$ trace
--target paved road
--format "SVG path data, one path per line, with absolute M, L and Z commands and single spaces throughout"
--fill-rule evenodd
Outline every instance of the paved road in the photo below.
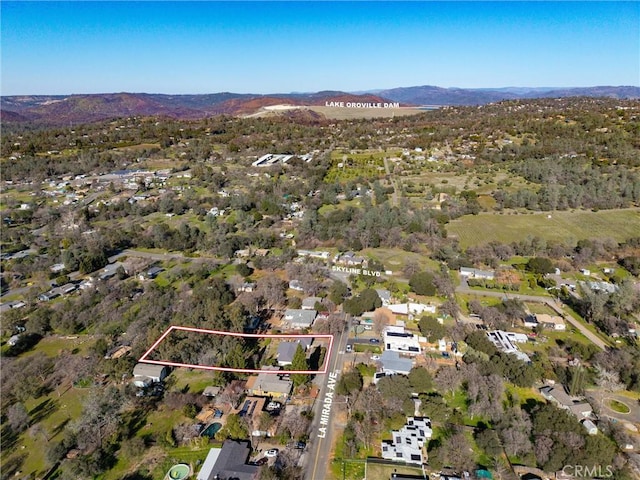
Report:
M 561 316 L 569 323 L 578 330 L 593 343 L 602 350 L 606 350 L 609 346 L 607 343 L 588 329 L 579 321 L 568 314 L 565 314 L 562 310 L 562 304 L 555 299 L 550 297 L 528 295 L 509 293 L 474 290 L 468 287 L 466 283 L 456 288 L 456 293 L 472 294 L 480 296 L 484 296 L 504 299 L 513 298 L 528 302 L 543 303 L 553 309 L 557 314 Z
M 599 390 L 587 390 L 586 395 L 588 399 L 592 400 L 592 405 L 597 404 L 600 408 L 600 412 L 599 416 L 605 416 L 622 421 L 633 423 L 640 424 L 640 403 L 635 399 L 622 394 L 620 394 L 613 392 L 607 392 Z M 630 411 L 629 413 L 620 413 L 613 410 L 608 407 L 605 402 L 606 399 L 613 399 L 623 403 L 629 407 Z
M 329 364 L 328 374 L 323 375 L 324 378 L 320 378 L 321 384 L 319 395 L 315 402 L 314 409 L 314 419 L 311 426 L 311 431 L 310 440 L 311 444 L 308 457 L 309 462 L 306 466 L 305 480 L 324 480 L 327 476 L 327 470 L 331 460 L 330 456 L 335 430 L 334 422 L 335 406 L 332 406 L 329 416 L 329 421 L 325 431 L 321 431 L 321 421 L 323 408 L 327 408 L 325 401 L 328 392 L 333 392 L 327 387 L 331 380 L 330 373 L 338 373 L 334 380 L 337 382 L 341 374 L 345 358 L 344 351 L 347 341 L 348 335 L 348 331 L 346 331 L 335 337 L 335 341 L 331 355 L 328 360 Z M 332 399 L 335 400 L 335 394 Z

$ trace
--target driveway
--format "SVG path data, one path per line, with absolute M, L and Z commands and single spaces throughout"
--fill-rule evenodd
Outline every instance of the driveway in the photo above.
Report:
M 606 392 L 599 390 L 587 390 L 586 395 L 591 402 L 592 400 L 594 407 L 596 404 L 600 408 L 601 416 L 605 416 L 619 420 L 633 423 L 640 424 L 640 404 L 637 400 L 624 395 L 610 392 Z M 625 404 L 630 410 L 630 412 L 626 414 L 617 412 L 613 410 L 606 405 L 606 399 L 613 399 Z
M 525 302 L 543 303 L 551 308 L 593 343 L 602 350 L 606 350 L 609 345 L 598 336 L 589 330 L 579 321 L 568 314 L 565 314 L 562 310 L 562 304 L 550 297 L 528 295 L 509 293 L 478 290 L 470 289 L 466 283 L 455 288 L 457 293 L 471 294 L 481 296 L 500 298 L 504 299 L 515 298 Z

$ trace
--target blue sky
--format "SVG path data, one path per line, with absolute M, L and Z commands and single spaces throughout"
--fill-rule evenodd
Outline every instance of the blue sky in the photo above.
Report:
M 640 2 L 476 2 L 203 2 L 11 2 L 1 1 L 1 90 L 2 95 L 126 92 L 172 93 L 211 93 L 225 91 L 244 93 L 278 93 L 327 90 L 355 91 L 421 85 L 459 87 L 640 85 Z

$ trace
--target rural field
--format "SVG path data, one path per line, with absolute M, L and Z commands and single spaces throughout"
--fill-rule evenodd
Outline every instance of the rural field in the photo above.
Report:
M 611 238 L 617 241 L 623 241 L 640 234 L 640 208 L 593 212 L 587 211 L 545 212 L 533 214 L 504 214 L 484 213 L 474 216 L 465 216 L 455 220 L 446 226 L 449 237 L 457 237 L 462 248 L 496 241 L 508 243 L 535 236 L 548 240 L 561 241 L 574 246 L 579 239 Z

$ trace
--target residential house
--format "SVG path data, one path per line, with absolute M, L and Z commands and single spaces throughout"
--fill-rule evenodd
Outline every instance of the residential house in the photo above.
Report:
M 104 355 L 104 359 L 116 359 L 120 358 L 129 354 L 132 349 L 132 347 L 128 345 L 122 345 L 114 347 L 110 350 Z
M 145 363 L 137 363 L 133 369 L 134 385 L 135 385 L 141 388 L 149 386 L 149 385 L 163 381 L 167 376 L 169 372 L 168 367 L 161 365 Z
M 154 279 L 164 270 L 163 268 L 158 266 L 154 266 L 147 270 L 147 271 L 140 275 L 140 280 L 149 279 Z
M 250 377 L 246 383 L 246 389 L 250 395 L 276 398 L 281 399 L 286 399 L 292 390 L 293 384 L 288 375 L 278 374 L 280 367 L 263 366 L 261 370 L 265 371 Z
M 291 365 L 297 349 L 300 344 L 298 341 L 294 341 L 290 342 L 281 342 L 278 346 L 277 353 L 276 357 L 279 365 L 283 367 L 286 366 Z
M 217 386 L 206 386 L 202 394 L 204 396 L 211 398 L 215 397 L 220 393 L 221 389 L 221 387 Z
M 592 406 L 587 402 L 574 401 L 567 393 L 561 384 L 560 386 L 546 386 L 539 389 L 540 393 L 548 400 L 554 403 L 560 408 L 568 410 L 579 419 L 588 418 L 592 412 Z
M 296 329 L 302 329 L 311 327 L 317 315 L 317 310 L 290 309 L 286 309 L 284 315 L 284 320 L 289 324 L 291 328 Z
M 294 279 L 289 282 L 289 288 L 296 291 L 304 291 L 304 288 L 301 281 Z
M 587 419 L 586 419 L 581 422 L 587 431 L 589 435 L 596 435 L 598 432 L 598 427 L 591 420 Z
M 297 250 L 297 252 L 298 256 L 303 257 L 308 257 L 320 259 L 325 260 L 329 259 L 330 253 L 327 251 L 319 251 L 301 250 Z
M 60 296 L 60 293 L 56 290 L 52 290 L 48 291 L 37 296 L 38 300 L 43 301 L 49 301 Z
M 472 268 L 465 267 L 461 267 L 459 272 L 461 276 L 474 279 L 479 279 L 494 280 L 496 274 L 492 271 L 489 271 Z
M 252 292 L 256 289 L 257 285 L 257 283 L 253 282 L 244 282 L 238 287 L 237 291 L 240 292 Z
M 425 441 L 431 438 L 432 432 L 430 419 L 426 417 L 408 417 L 407 422 L 401 429 L 392 431 L 393 440 L 386 440 L 382 441 L 382 457 L 385 459 L 420 465 L 424 463 L 422 453 Z
M 530 314 L 525 316 L 524 322 L 523 322 L 525 327 L 533 329 L 539 326 L 540 325 L 535 314 Z
M 247 463 L 251 452 L 251 448 L 249 442 L 230 440 L 226 440 L 221 447 L 211 448 L 197 476 L 197 480 L 254 480 L 258 478 L 260 467 L 256 465 L 250 465 Z
M 408 375 L 414 365 L 414 361 L 409 358 L 401 357 L 397 351 L 385 350 L 380 356 L 380 362 L 382 366 L 382 372 L 389 375 L 397 374 Z
M 353 266 L 362 265 L 366 262 L 365 257 L 357 256 L 354 252 L 350 251 L 343 254 L 338 254 L 334 259 L 335 263 L 343 264 L 349 266 Z
M 106 266 L 102 269 L 98 275 L 99 279 L 104 281 L 109 279 L 116 275 L 119 267 L 125 268 L 122 262 L 116 262 Z
M 535 316 L 538 322 L 545 328 L 557 331 L 566 331 L 566 325 L 564 319 L 561 317 L 556 315 L 542 314 L 536 314 Z
M 323 298 L 317 297 L 307 297 L 302 300 L 302 303 L 301 308 L 304 310 L 315 310 L 315 307 L 316 303 L 321 303 L 322 299 Z
M 436 313 L 436 305 L 418 303 L 412 302 L 407 303 L 397 304 L 391 304 L 387 307 L 396 315 L 421 315 L 427 313 Z
M 525 353 L 520 351 L 515 343 L 526 343 L 528 339 L 526 335 L 513 332 L 509 332 L 498 330 L 487 332 L 487 337 L 497 348 L 503 352 L 513 354 L 519 359 L 528 363 L 532 360 Z
M 383 335 L 383 342 L 385 350 L 389 350 L 410 355 L 418 355 L 421 351 L 418 336 L 412 333 L 405 331 L 404 327 L 396 326 L 386 326 Z
M 388 306 L 391 304 L 391 300 L 392 296 L 390 291 L 385 289 L 375 289 L 375 290 L 379 297 L 381 301 L 383 306 Z

